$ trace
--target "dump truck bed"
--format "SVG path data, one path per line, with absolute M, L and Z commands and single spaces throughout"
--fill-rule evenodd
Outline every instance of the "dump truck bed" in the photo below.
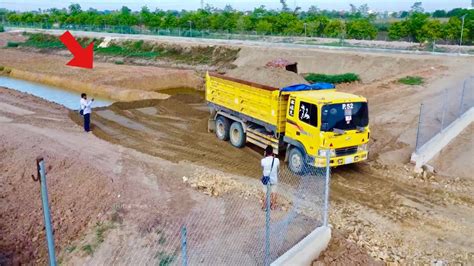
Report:
M 278 88 L 271 87 L 212 73 L 206 74 L 206 100 L 210 103 L 233 111 L 256 120 L 255 122 L 266 126 L 270 125 L 277 133 L 285 131 L 286 111 L 288 100 L 288 95 L 281 95 Z

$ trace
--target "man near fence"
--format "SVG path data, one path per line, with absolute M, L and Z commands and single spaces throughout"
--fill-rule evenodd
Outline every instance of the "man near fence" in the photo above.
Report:
M 94 100 L 94 98 L 88 101 L 87 99 L 87 95 L 84 93 L 81 94 L 80 107 L 80 114 L 83 116 L 84 120 L 84 129 L 86 132 L 90 132 L 90 120 L 91 110 L 91 106 Z
M 263 177 L 269 177 L 268 185 L 263 185 L 263 191 L 264 193 L 262 203 L 263 201 L 262 209 L 265 210 L 267 205 L 266 198 L 267 188 L 270 188 L 271 192 L 270 199 L 270 209 L 273 210 L 276 208 L 277 195 L 278 174 L 280 163 L 279 159 L 274 156 L 273 151 L 273 147 L 269 146 L 265 150 L 264 157 L 261 161 L 261 165 L 263 169 Z

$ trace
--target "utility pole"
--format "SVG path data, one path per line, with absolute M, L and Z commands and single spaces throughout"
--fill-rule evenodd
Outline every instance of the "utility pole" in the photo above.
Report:
M 465 18 L 467 14 L 465 14 L 461 17 L 462 19 L 462 26 L 461 30 L 460 43 L 459 45 L 462 46 L 463 32 Z

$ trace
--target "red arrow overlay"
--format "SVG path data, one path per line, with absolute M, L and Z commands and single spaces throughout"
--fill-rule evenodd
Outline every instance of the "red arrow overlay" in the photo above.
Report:
M 72 60 L 67 63 L 67 65 L 72 66 L 91 69 L 93 68 L 93 41 L 84 49 L 79 43 L 72 35 L 68 30 L 63 34 L 59 38 L 68 49 L 72 53 L 74 57 Z

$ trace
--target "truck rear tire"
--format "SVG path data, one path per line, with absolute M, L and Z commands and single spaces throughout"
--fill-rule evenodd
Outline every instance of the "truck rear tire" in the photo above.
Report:
M 245 146 L 246 140 L 246 135 L 240 122 L 233 122 L 230 127 L 229 134 L 230 141 L 233 146 L 239 148 L 241 148 Z
M 229 119 L 223 116 L 218 116 L 216 120 L 216 136 L 221 140 L 225 141 L 229 140 L 229 133 L 230 123 Z
M 290 149 L 288 157 L 288 166 L 293 173 L 298 174 L 302 174 L 305 168 L 305 158 L 304 153 L 298 148 L 294 147 Z

